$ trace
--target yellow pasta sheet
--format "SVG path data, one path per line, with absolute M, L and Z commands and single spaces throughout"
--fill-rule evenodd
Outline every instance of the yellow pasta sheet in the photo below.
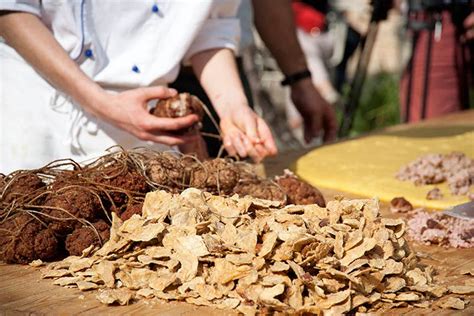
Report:
M 474 159 L 474 126 L 455 126 L 439 128 L 422 128 L 399 131 L 394 131 L 326 146 L 313 150 L 295 162 L 292 168 L 300 177 L 317 187 L 323 187 L 368 197 L 377 197 L 382 201 L 389 202 L 393 197 L 403 196 L 415 206 L 437 209 L 442 209 L 468 201 L 467 196 L 456 196 L 452 195 L 446 183 L 437 185 L 445 196 L 440 200 L 427 200 L 426 195 L 435 185 L 416 186 L 412 183 L 396 180 L 395 175 L 400 168 L 422 155 L 430 153 L 449 153 L 453 151 L 459 151 Z

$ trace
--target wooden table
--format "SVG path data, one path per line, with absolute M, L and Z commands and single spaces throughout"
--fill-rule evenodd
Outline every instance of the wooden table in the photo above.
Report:
M 199 307 L 184 303 L 160 303 L 153 301 L 143 301 L 127 306 L 116 306 L 110 307 L 103 305 L 96 300 L 93 292 L 82 292 L 76 289 L 69 289 L 53 285 L 51 280 L 41 279 L 39 270 L 28 266 L 0 264 L 0 315 L 35 314 L 75 314 L 79 313 L 90 314 L 125 314 L 154 315 L 158 314 L 169 315 L 214 315 L 233 314 L 232 310 L 226 312 L 204 307 Z M 412 248 L 424 257 L 423 262 L 435 266 L 439 274 L 435 279 L 439 282 L 449 284 L 461 284 L 469 277 L 458 275 L 461 268 L 474 267 L 474 250 L 460 249 L 445 249 L 440 247 L 411 244 Z M 474 111 L 472 110 L 417 124 L 414 126 L 428 128 L 433 125 L 459 128 L 474 121 Z M 288 167 L 295 159 L 305 153 L 305 150 L 285 153 L 266 161 L 265 165 L 268 176 L 281 174 L 283 169 Z M 391 315 L 404 314 L 413 315 L 428 314 L 429 310 L 424 309 L 405 308 L 393 310 L 386 314 Z M 455 314 L 474 315 L 474 296 L 470 296 L 471 304 L 463 311 Z M 328 201 L 336 195 L 341 195 L 342 192 L 320 188 Z M 385 130 L 388 131 L 404 131 L 414 125 L 401 125 Z M 382 215 L 389 217 L 395 216 L 389 212 L 387 205 L 382 205 Z M 445 315 L 454 314 L 453 310 L 437 310 L 436 315 Z M 357 198 L 357 196 L 345 194 L 349 198 Z

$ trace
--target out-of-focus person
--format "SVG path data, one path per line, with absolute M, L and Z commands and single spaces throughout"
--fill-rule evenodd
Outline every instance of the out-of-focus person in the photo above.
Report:
M 285 82 L 290 87 L 292 100 L 304 121 L 304 136 L 307 141 L 323 135 L 325 141 L 334 140 L 336 136 L 337 124 L 335 113 L 332 107 L 321 95 L 313 84 L 306 59 L 297 38 L 293 14 L 291 8 L 291 0 L 242 0 L 238 15 L 241 21 L 242 37 L 240 49 L 240 56 L 237 60 L 241 77 L 247 92 L 249 103 L 253 102 L 243 65 L 242 57 L 251 45 L 253 45 L 252 20 L 258 33 L 276 61 L 287 80 Z M 205 93 L 199 86 L 198 82 L 193 78 L 193 74 L 184 68 L 172 86 L 182 90 L 187 90 L 199 96 L 203 101 L 207 101 Z M 207 140 L 210 153 L 213 157 L 218 151 L 217 141 Z M 216 132 L 209 121 L 204 127 L 205 132 Z
M 238 49 L 239 23 L 235 16 L 239 0 L 209 0 L 196 2 L 166 1 L 162 3 L 150 1 L 104 1 L 2 0 L 0 4 L 0 34 L 6 41 L 0 44 L 0 120 L 0 168 L 3 173 L 22 168 L 36 168 L 53 160 L 66 157 L 81 161 L 101 155 L 108 147 L 118 144 L 127 149 L 139 146 L 168 149 L 172 146 L 196 141 L 195 137 L 175 133 L 197 122 L 196 114 L 174 119 L 156 117 L 150 114 L 147 107 L 150 101 L 173 96 L 177 92 L 162 86 L 174 80 L 183 61 L 189 62 L 220 116 L 224 145 L 231 154 L 249 156 L 258 161 L 277 152 L 269 127 L 249 106 L 237 73 L 233 52 Z
M 403 119 L 408 122 L 414 122 L 425 119 L 439 116 L 469 108 L 469 84 L 472 80 L 473 71 L 472 64 L 474 15 L 473 11 L 474 1 L 470 0 L 462 0 L 440 1 L 436 0 L 418 1 L 410 0 L 406 3 L 408 10 L 408 26 L 413 42 L 411 59 L 402 76 L 400 94 L 401 111 Z
M 333 105 L 339 100 L 339 94 L 331 82 L 329 68 L 332 66 L 329 64 L 334 52 L 334 34 L 328 31 L 328 27 L 326 18 L 329 8 L 329 4 L 327 0 L 292 0 L 292 8 L 297 28 L 297 34 L 298 40 L 305 55 L 308 67 L 312 75 L 312 81 L 316 88 L 327 102 Z M 289 103 L 287 109 L 288 120 L 291 128 L 299 128 L 303 119 L 298 111 Z

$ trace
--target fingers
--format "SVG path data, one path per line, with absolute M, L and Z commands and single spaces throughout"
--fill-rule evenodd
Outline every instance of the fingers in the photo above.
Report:
M 258 128 L 257 123 L 258 117 L 254 112 L 250 110 L 249 113 L 243 115 L 243 130 L 245 134 L 249 139 L 252 143 L 256 143 L 260 142 L 260 139 L 258 133 Z
M 224 146 L 227 151 L 232 157 L 237 155 L 241 157 L 247 157 L 247 152 L 245 146 L 243 142 L 242 133 L 233 123 L 233 122 L 228 119 L 221 119 L 221 129 L 223 134 L 223 138 Z
M 254 161 L 259 162 L 267 156 L 276 154 L 277 149 L 270 130 L 265 122 L 257 116 L 253 116 L 254 124 L 250 129 L 252 130 L 251 136 L 247 135 L 245 131 L 241 130 L 233 120 L 227 119 L 221 120 L 221 128 L 223 135 L 224 146 L 229 154 L 230 156 L 237 155 L 244 157 L 250 156 Z
M 259 143 L 254 143 L 245 135 L 243 135 L 243 143 L 247 152 L 249 157 L 257 163 L 261 161 L 264 157 L 268 155 L 267 151 L 264 147 L 264 146 Z
M 241 135 L 238 133 L 233 134 L 227 135 L 223 137 L 224 145 L 224 146 L 226 150 L 230 156 L 238 156 L 244 158 L 248 156 L 247 151 L 244 144 Z
M 138 93 L 142 94 L 146 100 L 155 99 L 162 99 L 172 97 L 176 95 L 177 91 L 174 89 L 163 86 L 153 86 L 151 87 L 147 87 L 136 89 Z
M 331 142 L 335 140 L 336 140 L 337 136 L 338 127 L 338 123 L 335 112 L 332 107 L 326 107 L 324 118 L 324 128 L 325 130 L 323 142 Z
M 142 129 L 147 132 L 152 132 L 165 131 L 169 132 L 173 131 L 177 131 L 188 128 L 192 126 L 199 121 L 199 117 L 195 114 L 189 115 L 183 117 L 175 118 L 159 118 L 154 116 L 147 113 L 146 117 L 143 118 L 139 126 Z
M 229 136 L 223 136 L 223 141 L 224 147 L 229 155 L 232 156 L 237 156 L 237 152 L 232 143 L 232 141 Z
M 142 140 L 146 141 L 150 141 L 163 144 L 170 146 L 181 145 L 193 142 L 198 141 L 198 135 L 196 134 L 179 136 L 168 134 L 164 134 L 158 135 L 150 133 L 144 132 L 137 132 L 135 136 Z
M 265 157 L 269 156 L 269 154 L 266 148 L 261 144 L 257 144 L 255 145 L 254 146 L 254 150 L 256 154 L 250 155 L 251 158 L 257 163 L 261 162 Z
M 266 153 L 262 158 L 269 155 L 273 155 L 277 154 L 277 147 L 270 129 L 264 120 L 258 117 L 257 122 L 257 128 L 259 136 L 259 137 L 262 141 L 263 149 L 258 148 L 257 146 L 257 148 L 262 154 L 264 149 Z
M 465 33 L 465 38 L 468 40 L 470 40 L 474 39 L 474 28 L 473 28 L 469 30 Z
M 473 28 L 474 26 L 474 13 L 470 13 L 465 19 L 463 23 L 464 27 L 467 29 Z
M 463 23 L 464 27 L 466 30 L 465 34 L 464 35 L 465 40 L 469 40 L 467 41 L 474 39 L 474 13 L 472 13 L 466 17 Z
M 321 113 L 314 113 L 312 117 L 304 117 L 304 137 L 306 142 L 309 143 L 313 138 L 317 137 L 321 134 L 322 128 L 322 120 Z
M 238 155 L 243 158 L 248 156 L 248 151 L 247 153 L 246 147 L 243 142 L 243 138 L 240 132 L 238 131 L 235 132 L 230 135 L 230 140 Z

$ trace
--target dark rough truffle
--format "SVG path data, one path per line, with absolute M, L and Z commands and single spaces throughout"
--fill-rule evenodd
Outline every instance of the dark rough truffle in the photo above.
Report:
M 95 177 L 94 181 L 104 186 L 104 190 L 110 191 L 108 196 L 103 196 L 106 201 L 110 197 L 116 206 L 120 206 L 126 204 L 128 201 L 128 195 L 134 193 L 140 193 L 145 194 L 148 190 L 148 186 L 145 178 L 141 174 L 134 170 L 125 170 L 112 166 L 103 170 Z
M 3 197 L 3 201 L 7 203 L 30 196 L 38 191 L 42 189 L 46 186 L 43 182 L 40 177 L 35 174 L 31 173 L 24 173 L 16 176 L 14 180 L 10 183 L 8 178 L 2 179 L 0 182 L 3 182 L 3 185 L 9 184 L 7 188 Z
M 433 188 L 433 189 L 427 192 L 426 199 L 429 200 L 439 200 L 443 198 L 443 195 L 440 189 L 438 188 Z
M 59 191 L 49 196 L 45 202 L 44 205 L 50 208 L 44 210 L 44 220 L 49 223 L 49 227 L 58 235 L 64 235 L 70 233 L 76 227 L 81 225 L 79 221 L 73 219 L 75 218 L 84 219 L 90 221 L 102 216 L 102 210 L 98 196 L 84 188 L 71 187 Z
M 172 192 L 177 193 L 187 187 L 188 183 L 187 178 L 185 174 L 185 167 L 181 160 L 177 157 L 170 153 L 163 153 L 163 154 L 149 161 L 147 168 L 147 173 L 150 178 L 160 189 L 164 189 Z
M 76 228 L 72 233 L 67 236 L 66 241 L 66 249 L 70 255 L 76 255 L 78 256 L 82 254 L 82 251 L 91 245 L 99 246 L 110 238 L 110 226 L 104 220 L 100 220 L 92 224 L 100 235 L 100 241 L 97 235 L 96 231 L 89 226 L 84 226 Z
M 407 213 L 412 211 L 413 207 L 411 203 L 403 197 L 396 197 L 391 200 L 390 205 L 390 209 L 392 213 Z
M 202 121 L 204 114 L 204 104 L 195 96 L 191 95 L 188 93 L 181 93 L 176 96 L 158 101 L 155 108 L 151 110 L 152 114 L 159 117 L 175 118 L 182 117 L 192 114 L 196 114 L 199 118 L 199 122 L 188 128 L 180 130 L 175 132 L 177 134 L 184 134 L 199 130 L 201 125 L 200 121 Z
M 120 214 L 120 218 L 124 221 L 127 220 L 135 214 L 142 215 L 142 213 L 143 203 L 138 203 L 136 204 L 129 204 L 124 212 Z
M 4 187 L 5 187 L 6 183 L 6 177 L 5 175 L 0 173 L 0 192 L 2 192 Z
M 233 192 L 237 194 L 242 197 L 245 196 L 249 196 L 262 199 L 277 201 L 286 201 L 286 195 L 284 191 L 281 187 L 271 180 L 258 178 L 252 178 L 254 179 L 247 178 L 249 179 L 239 181 L 239 183 L 235 187 Z
M 58 241 L 53 233 L 50 229 L 46 228 L 35 218 L 27 214 L 20 214 L 10 218 L 0 225 L 0 260 L 10 263 L 28 263 L 33 260 L 40 259 L 45 261 L 53 259 L 58 255 Z
M 201 121 L 204 115 L 203 105 L 201 101 L 195 96 L 191 95 L 188 93 L 180 93 L 173 97 L 161 100 L 157 102 L 156 107 L 152 110 L 152 114 L 159 117 L 165 117 L 174 118 L 183 117 L 187 115 L 193 114 L 197 114 Z
M 312 204 L 316 204 L 324 208 L 326 204 L 324 198 L 320 191 L 314 187 L 300 179 L 294 176 L 284 176 L 280 177 L 276 180 L 287 196 L 287 204 L 303 205 Z
M 193 170 L 190 183 L 191 186 L 201 189 L 214 194 L 230 194 L 238 183 L 239 177 L 239 170 L 232 161 L 218 158 L 218 159 L 209 160 L 197 165 L 195 169 Z

